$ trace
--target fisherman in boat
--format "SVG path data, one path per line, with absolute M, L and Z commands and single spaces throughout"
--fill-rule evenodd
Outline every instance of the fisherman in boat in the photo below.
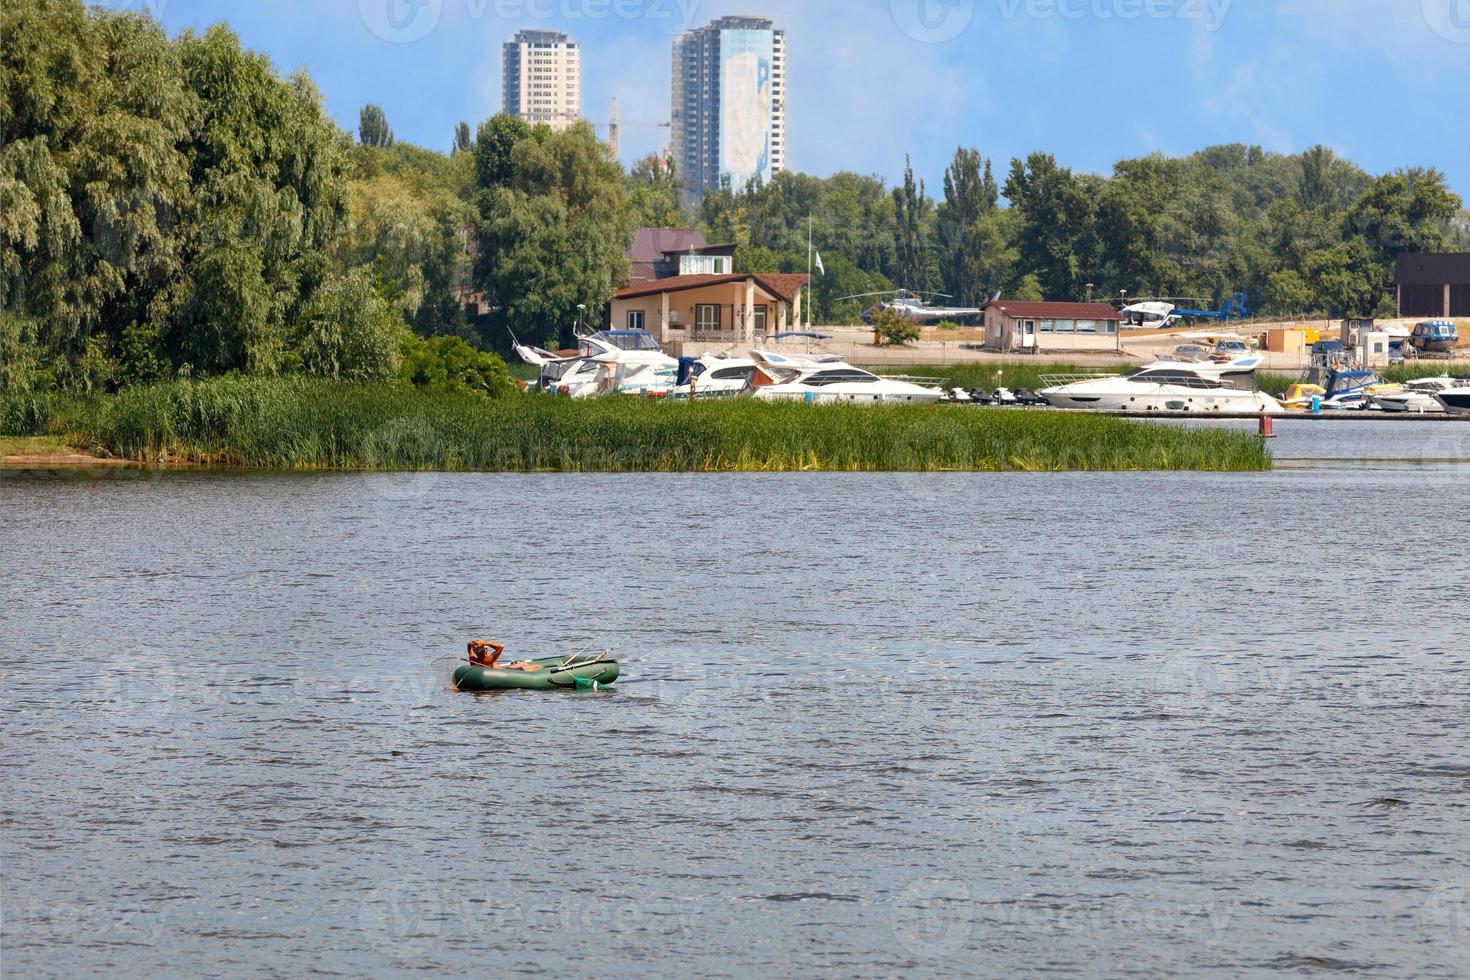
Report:
M 506 649 L 505 645 L 475 639 L 468 644 L 468 659 L 471 664 L 488 668 L 494 668 Z
M 471 664 L 488 669 L 516 670 L 521 671 L 537 671 L 542 668 L 521 660 L 506 667 L 498 667 L 498 662 L 506 649 L 506 645 L 482 640 L 474 640 L 468 644 L 468 659 Z

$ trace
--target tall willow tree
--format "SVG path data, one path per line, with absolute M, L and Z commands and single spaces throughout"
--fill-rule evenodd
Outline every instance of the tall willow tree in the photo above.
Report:
M 189 147 L 194 195 L 183 238 L 191 260 L 183 285 L 173 336 L 175 348 L 195 368 L 212 372 L 240 368 L 252 373 L 277 373 L 284 365 L 301 312 L 332 273 L 330 250 L 346 226 L 347 141 L 322 112 L 318 93 L 303 74 L 281 81 L 265 56 L 242 50 L 235 35 L 218 25 L 201 36 L 187 34 L 179 40 L 186 77 L 201 101 L 204 114 Z
M 118 334 L 165 312 L 170 302 L 163 294 L 188 262 L 179 231 L 189 206 L 189 140 L 203 110 L 181 70 L 179 52 L 147 17 L 85 10 L 79 0 L 37 0 L 6 7 L 0 70 L 0 128 L 5 140 L 0 156 L 0 292 L 10 340 L 37 348 L 37 362 L 57 360 L 62 379 L 87 389 L 107 379 L 76 374 L 75 366 L 102 360 L 102 340 L 93 333 L 106 327 Z M 90 342 L 96 357 L 84 358 Z
M 351 271 L 334 265 L 335 246 L 345 230 L 349 140 L 324 115 L 318 94 L 304 74 L 282 80 L 265 57 L 242 49 L 236 36 L 223 26 L 170 41 L 149 16 L 85 6 L 78 0 L 34 0 L 6 7 L 0 67 L 0 275 L 0 355 L 34 370 L 4 370 L 7 387 L 59 384 L 82 389 L 169 376 L 178 371 L 272 373 L 352 362 L 370 373 L 395 356 L 396 338 L 382 351 L 381 331 L 356 324 L 381 324 L 386 301 Z M 347 359 L 323 354 L 323 342 L 376 346 L 372 355 Z
M 348 229 L 341 243 L 341 263 L 348 268 L 370 264 L 416 333 L 426 337 L 448 333 L 473 338 L 457 293 L 468 271 L 466 232 L 474 222 L 474 211 L 466 200 L 473 160 L 465 153 L 450 158 L 401 143 L 386 148 L 359 146 L 354 152 L 360 175 L 350 184 Z

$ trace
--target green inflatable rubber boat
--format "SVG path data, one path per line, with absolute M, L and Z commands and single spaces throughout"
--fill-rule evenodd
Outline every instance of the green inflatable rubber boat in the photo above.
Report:
M 555 658 L 526 661 L 539 669 L 530 671 L 483 667 L 464 662 L 455 672 L 453 679 L 455 688 L 460 691 L 481 692 L 518 690 L 539 691 L 570 690 L 593 690 L 612 685 L 620 675 L 620 667 L 617 661 L 601 656 L 588 655 L 571 658 Z

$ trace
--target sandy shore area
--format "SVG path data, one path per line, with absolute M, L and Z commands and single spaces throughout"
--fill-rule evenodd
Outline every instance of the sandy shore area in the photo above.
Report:
M 0 470 L 80 470 L 98 468 L 117 469 L 144 465 L 135 461 L 106 457 L 86 452 L 56 437 L 44 436 L 40 437 L 0 437 Z
M 1094 352 L 1052 352 L 1033 354 L 982 350 L 983 332 L 975 330 L 945 331 L 926 329 L 920 341 L 901 347 L 881 347 L 874 345 L 872 329 L 862 326 L 821 326 L 813 331 L 831 336 L 831 340 L 817 341 L 797 340 L 768 344 L 769 349 L 783 353 L 841 356 L 850 362 L 877 367 L 888 365 L 923 365 L 980 364 L 1031 360 L 1083 366 L 1111 366 L 1126 362 L 1147 364 L 1189 340 L 1182 335 L 1208 333 L 1211 328 L 1199 326 L 1171 331 L 1123 331 L 1120 351 Z M 1309 366 L 1307 355 L 1264 352 L 1264 371 L 1299 372 Z M 1448 374 L 1470 370 L 1470 346 L 1462 346 L 1452 359 L 1424 359 L 1418 363 L 1443 366 Z M 1251 337 L 1281 324 L 1254 323 L 1233 325 L 1220 331 Z M 1326 337 L 1337 337 L 1337 326 L 1320 323 L 1313 325 Z

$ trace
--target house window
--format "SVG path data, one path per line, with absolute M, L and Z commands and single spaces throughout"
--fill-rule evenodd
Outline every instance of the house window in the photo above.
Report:
M 679 262 L 679 271 L 681 275 L 726 274 L 730 273 L 732 266 L 732 260 L 728 257 L 720 257 L 701 255 L 681 255 Z
M 1076 333 L 1096 334 L 1098 330 L 1097 320 L 1078 320 L 1076 323 Z
M 629 310 L 627 314 L 627 329 L 640 331 L 645 329 L 645 312 L 641 310 Z
M 698 304 L 695 308 L 695 330 L 700 331 L 718 332 L 721 328 L 721 306 L 711 304 Z
M 1048 319 L 1039 321 L 1039 332 L 1049 334 L 1055 332 L 1056 328 L 1055 321 Z
M 1076 329 L 1076 325 L 1074 320 L 1066 319 L 1060 319 L 1056 321 L 1056 333 L 1073 333 Z
M 1118 321 L 1104 321 L 1103 326 L 1103 333 L 1113 335 L 1117 334 L 1118 330 Z
M 754 333 L 762 335 L 766 333 L 768 322 L 768 305 L 764 304 L 759 304 L 754 307 L 753 323 Z

